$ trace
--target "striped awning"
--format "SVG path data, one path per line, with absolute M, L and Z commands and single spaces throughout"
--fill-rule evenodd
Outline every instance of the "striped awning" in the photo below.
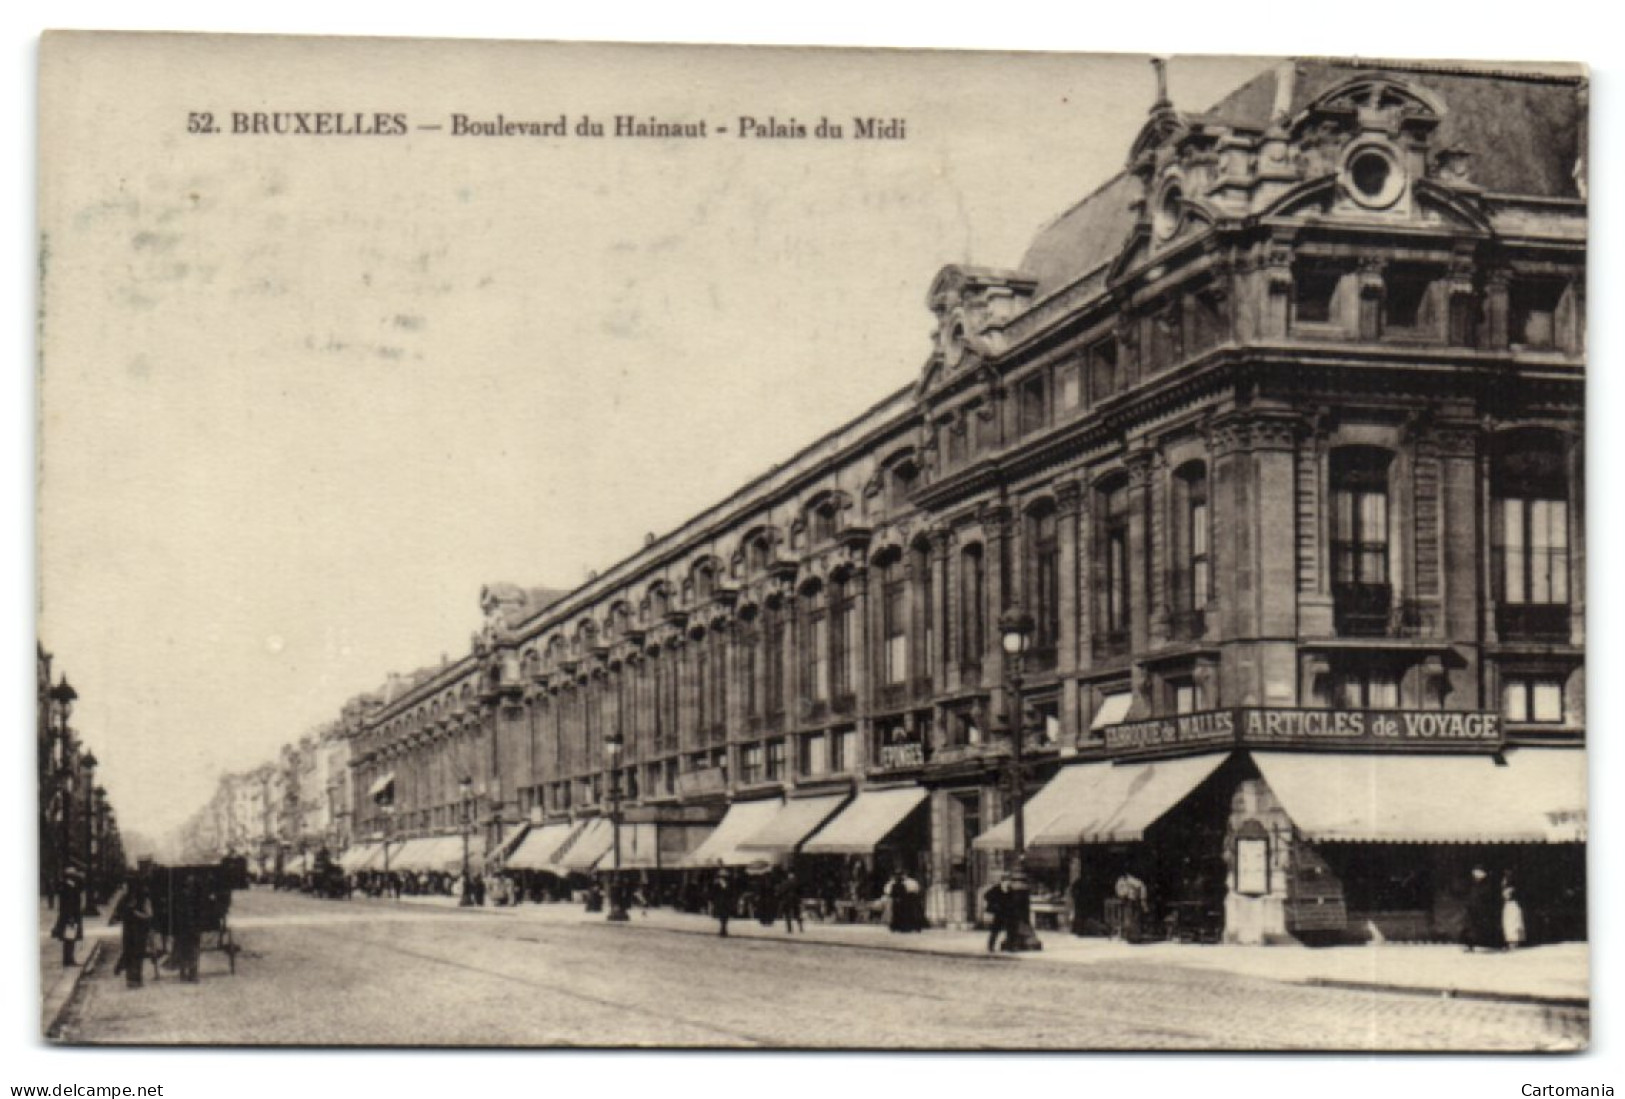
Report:
M 810 855 L 851 854 L 867 854 L 872 852 L 928 797 L 924 787 L 908 786 L 888 789 L 861 791 L 856 798 L 802 845 L 802 853 Z
M 848 799 L 848 794 L 839 794 L 787 799 L 764 826 L 738 845 L 743 850 L 758 850 L 781 853 L 792 852 L 836 813 Z
M 591 819 L 578 837 L 557 857 L 558 865 L 566 870 L 581 873 L 591 872 L 610 851 L 613 844 L 614 830 L 609 820 L 600 817 Z
M 1355 755 L 1255 752 L 1251 756 L 1269 787 L 1305 838 L 1323 842 L 1454 843 L 1538 843 L 1583 842 L 1587 839 L 1587 761 L 1584 749 L 1523 748 L 1505 752 L 1499 765 L 1493 756 Z
M 770 852 L 742 848 L 742 844 L 764 828 L 775 816 L 783 803 L 778 797 L 759 801 L 735 803 L 729 807 L 723 819 L 709 837 L 683 860 L 682 866 L 692 868 L 715 868 L 719 866 L 746 866 L 770 858 Z
M 509 869 L 518 869 L 557 872 L 558 868 L 552 858 L 580 826 L 570 821 L 560 821 L 531 829 L 519 846 L 509 854 L 506 864 Z

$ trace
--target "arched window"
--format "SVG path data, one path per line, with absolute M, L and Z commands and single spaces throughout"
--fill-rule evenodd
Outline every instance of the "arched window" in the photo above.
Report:
M 1389 475 L 1392 453 L 1375 447 L 1349 446 L 1332 451 L 1330 474 L 1332 514 L 1331 551 L 1335 610 L 1339 634 L 1380 635 L 1386 632 L 1392 598 L 1389 569 L 1390 539 Z
M 1494 579 L 1498 631 L 1503 637 L 1566 640 L 1569 632 L 1570 575 L 1569 568 L 1569 490 L 1566 460 L 1561 437 L 1551 433 L 1530 431 L 1511 434 L 1496 449 L 1492 468 Z
M 749 540 L 746 551 L 747 568 L 750 574 L 757 574 L 765 570 L 772 560 L 772 543 L 765 531 L 756 535 Z
M 816 546 L 833 540 L 839 530 L 839 510 L 837 501 L 832 497 L 827 497 L 812 508 L 808 516 L 811 543 Z

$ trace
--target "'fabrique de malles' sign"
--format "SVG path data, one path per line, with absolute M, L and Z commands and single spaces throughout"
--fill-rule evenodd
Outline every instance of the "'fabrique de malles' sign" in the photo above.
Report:
M 1102 730 L 1108 754 L 1118 757 L 1173 754 L 1235 746 L 1258 748 L 1449 752 L 1495 752 L 1504 746 L 1504 730 L 1500 715 L 1495 712 L 1236 708 L 1201 712 L 1107 726 Z

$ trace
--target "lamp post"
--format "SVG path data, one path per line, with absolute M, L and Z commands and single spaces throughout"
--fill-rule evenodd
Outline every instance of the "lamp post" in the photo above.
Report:
M 469 875 L 469 835 L 473 793 L 471 777 L 464 776 L 459 782 L 462 812 L 462 882 L 460 906 L 471 906 L 473 901 Z
M 1031 924 L 1030 886 L 1026 876 L 1025 791 L 1025 717 L 1022 697 L 1024 656 L 1030 645 L 1035 626 L 1033 617 L 1019 607 L 1011 607 L 999 619 L 1002 646 L 1005 656 L 1008 726 L 1012 741 L 1010 761 L 1010 789 L 1014 804 L 1014 869 L 1012 883 L 1014 915 L 1012 929 L 1004 945 L 1005 951 L 1017 952 L 1042 950 L 1042 945 Z
M 50 697 L 56 708 L 57 725 L 54 731 L 55 751 L 54 772 L 59 789 L 60 811 L 60 830 L 57 854 L 57 875 L 59 879 L 71 860 L 72 771 L 73 767 L 71 737 L 69 718 L 77 695 L 64 674 L 57 685 L 50 690 Z M 56 888 L 58 883 L 52 883 L 52 889 Z
M 85 879 L 83 913 L 88 916 L 100 915 L 100 910 L 96 902 L 96 884 L 93 847 L 94 833 L 94 775 L 98 762 L 92 751 L 87 751 L 80 762 L 84 775 L 84 846 L 83 855 Z
M 620 879 L 621 862 L 620 804 L 622 795 L 619 759 L 623 746 L 622 735 L 618 732 L 606 736 L 604 746 L 606 762 L 610 770 L 610 785 L 609 792 L 613 838 L 613 864 L 609 894 L 608 922 L 625 922 L 630 918 L 624 902 L 624 893 Z
M 109 891 L 109 885 L 116 877 L 116 868 L 111 866 L 108 857 L 107 830 L 107 819 L 109 808 L 106 801 L 106 792 L 104 787 L 96 786 L 93 791 L 93 802 L 94 810 L 91 820 L 94 858 L 92 863 L 101 882 L 104 895 Z M 87 902 L 90 893 L 87 887 Z
M 392 823 L 395 805 L 391 802 L 379 806 L 383 815 L 384 825 L 383 851 L 384 861 L 384 889 L 386 893 L 391 893 L 390 863 L 390 848 L 392 837 Z

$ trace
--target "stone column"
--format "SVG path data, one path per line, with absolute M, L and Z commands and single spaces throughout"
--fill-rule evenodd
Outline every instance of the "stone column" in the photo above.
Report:
M 849 581 L 852 586 L 851 633 L 849 641 L 853 651 L 851 673 L 857 716 L 856 725 L 857 757 L 849 766 L 857 781 L 861 782 L 868 770 L 873 725 L 872 716 L 874 704 L 872 672 L 875 662 L 873 643 L 875 635 L 871 621 L 871 586 L 875 581 L 874 570 L 860 564 L 853 568 Z

